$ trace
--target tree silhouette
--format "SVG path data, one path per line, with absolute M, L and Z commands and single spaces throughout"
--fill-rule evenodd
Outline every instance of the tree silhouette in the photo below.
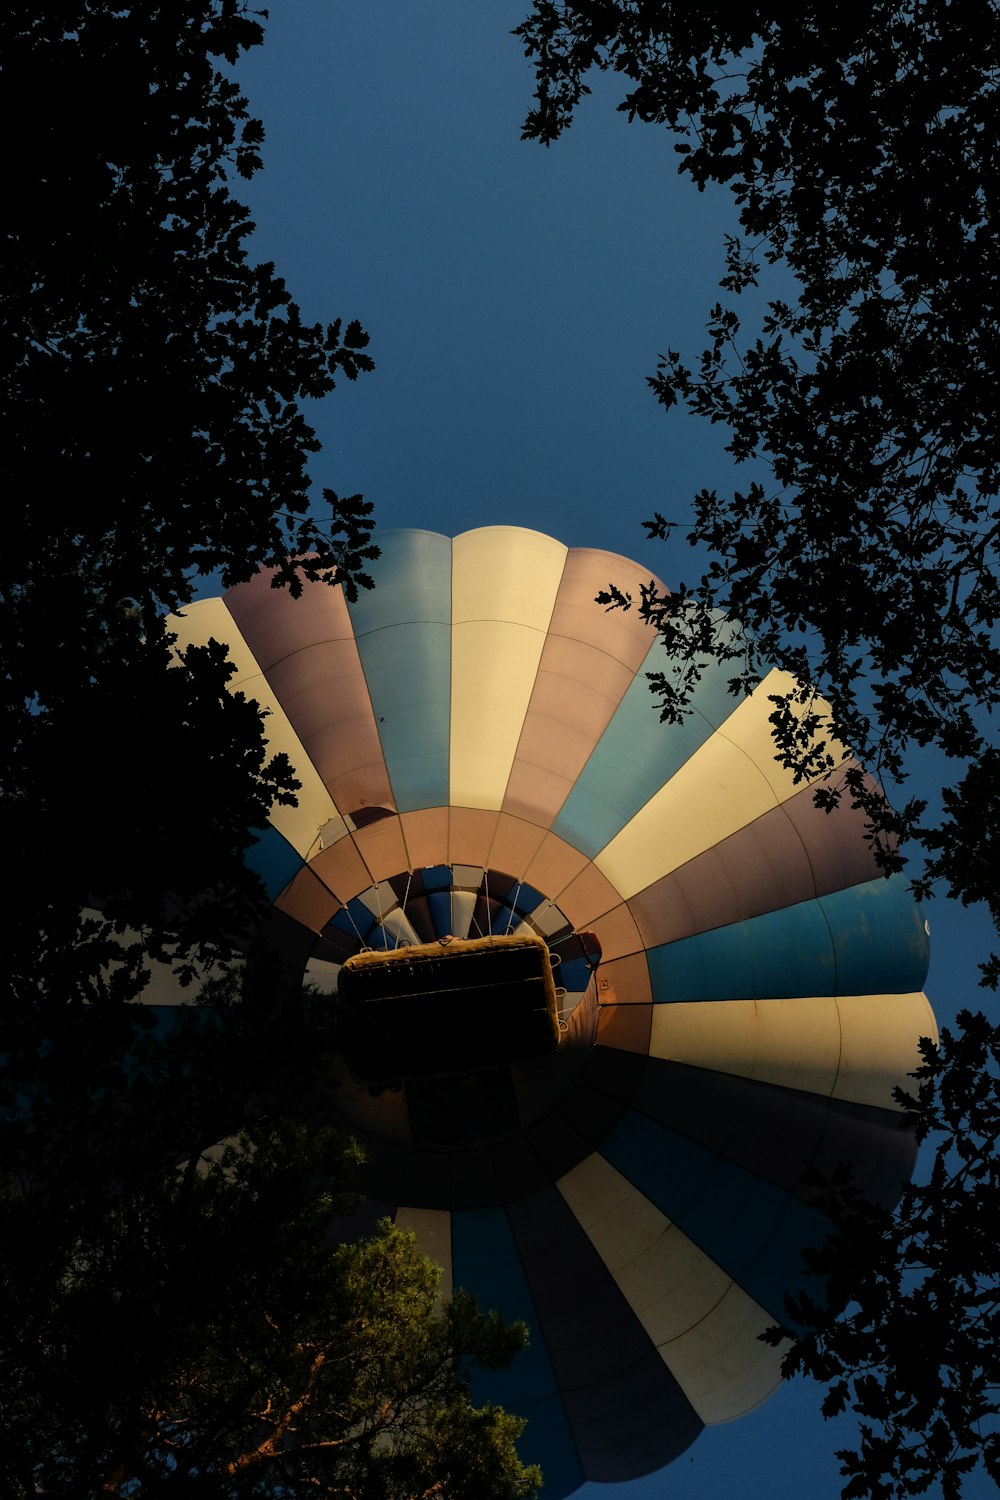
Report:
M 632 84 L 619 108 L 675 132 L 683 170 L 698 184 L 727 183 L 734 194 L 745 238 L 729 241 L 724 287 L 733 299 L 757 282 L 763 262 L 784 265 L 795 278 L 769 306 L 758 337 L 742 341 L 740 313 L 720 303 L 710 313 L 708 345 L 695 365 L 668 351 L 649 383 L 666 408 L 680 402 L 728 431 L 728 452 L 754 470 L 746 490 L 698 493 L 688 539 L 713 552 L 706 576 L 659 611 L 656 598 L 643 600 L 682 659 L 695 660 L 713 640 L 712 607 L 742 621 L 755 655 L 787 667 L 830 698 L 834 728 L 884 779 L 901 783 L 912 746 L 936 746 L 957 765 L 943 820 L 927 825 L 916 800 L 898 810 L 895 831 L 919 838 L 929 855 L 922 889 L 942 875 L 959 900 L 987 900 L 1000 921 L 1000 899 L 986 871 L 1000 813 L 990 765 L 989 713 L 1000 695 L 997 477 L 992 369 L 1000 309 L 993 229 L 996 188 L 1000 19 L 990 2 L 876 4 L 859 13 L 709 4 L 692 15 L 668 3 L 616 0 L 566 4 L 540 0 L 518 32 L 535 64 L 539 89 L 524 134 L 549 143 L 570 123 L 591 68 L 622 72 Z M 797 747 L 786 715 L 781 748 L 794 760 Z M 657 515 L 648 530 L 662 537 L 679 523 Z M 675 684 L 662 683 L 668 711 L 679 702 Z M 887 864 L 900 858 L 890 837 L 881 844 Z M 746 639 L 726 655 L 744 657 Z
M 799 772 L 823 770 L 831 735 L 849 744 L 897 797 L 920 750 L 935 750 L 951 764 L 937 809 L 912 796 L 893 811 L 856 776 L 846 775 L 824 805 L 846 798 L 866 808 L 877 850 L 888 871 L 919 850 L 918 894 L 941 887 L 962 903 L 985 902 L 1000 927 L 1000 779 L 990 716 L 1000 700 L 1000 591 L 995 369 L 1000 323 L 1000 279 L 995 251 L 1000 109 L 1000 14 L 991 0 L 904 0 L 865 7 L 676 5 L 667 0 L 536 0 L 518 32 L 538 85 L 523 134 L 549 145 L 572 123 L 592 69 L 624 75 L 623 113 L 674 133 L 681 167 L 697 185 L 728 184 L 743 233 L 726 241 L 725 298 L 709 311 L 706 347 L 694 362 L 668 349 L 648 383 L 665 409 L 680 404 L 726 431 L 728 453 L 748 469 L 748 482 L 725 495 L 705 488 L 693 498 L 692 517 L 655 515 L 645 524 L 655 538 L 679 529 L 711 554 L 703 576 L 665 601 L 651 588 L 635 601 L 611 585 L 605 603 L 638 607 L 655 622 L 678 663 L 677 676 L 657 680 L 664 718 L 677 719 L 706 658 L 731 659 L 736 691 L 755 681 L 758 660 L 787 667 L 805 686 L 773 704 L 776 753 Z M 978 1243 L 973 1284 L 963 1278 L 961 1251 L 974 1216 L 996 1218 L 995 1127 L 983 1112 L 995 1092 L 995 1052 L 983 1042 L 985 1022 L 965 1014 L 924 1076 L 913 1110 L 922 1135 L 943 1128 L 959 1152 L 963 1138 L 981 1141 L 981 1162 L 954 1175 L 938 1160 L 928 1187 L 908 1189 L 894 1219 L 858 1204 L 840 1182 L 826 1196 L 845 1226 L 823 1265 L 834 1277 L 833 1311 L 811 1310 L 811 1333 L 793 1347 L 790 1363 L 837 1382 L 834 1409 L 850 1398 L 866 1420 L 860 1455 L 844 1455 L 848 1495 L 920 1494 L 935 1477 L 954 1495 L 981 1445 L 988 1472 L 997 1479 L 995 1442 L 976 1426 L 996 1410 L 995 1306 L 1000 1270 L 995 1244 Z M 743 334 L 740 295 L 767 284 L 771 266 L 783 273 L 757 330 Z M 731 645 L 717 634 L 720 616 L 744 622 Z M 1000 982 L 1000 957 L 984 955 L 983 984 Z M 949 1118 L 941 1117 L 936 1087 L 948 1088 Z M 915 1369 L 912 1335 L 923 1340 Z
M 997 1286 L 995 1219 L 1000 1180 L 996 1143 L 1000 1129 L 1000 1027 L 966 1011 L 959 1014 L 959 1031 L 943 1030 L 939 1050 L 926 1044 L 913 1095 L 901 1095 L 920 1140 L 935 1142 L 935 1156 L 927 1182 L 905 1184 L 900 1209 L 894 1214 L 863 1199 L 845 1176 L 818 1185 L 818 1203 L 838 1224 L 834 1238 L 807 1259 L 826 1282 L 826 1303 L 793 1298 L 789 1309 L 798 1327 L 784 1365 L 788 1374 L 800 1369 L 830 1385 L 823 1409 L 830 1416 L 850 1403 L 862 1419 L 860 1450 L 839 1452 L 847 1482 L 843 1495 L 883 1500 L 926 1491 L 934 1481 L 951 1500 L 980 1463 L 994 1483 L 1000 1483 L 1000 1301 Z M 773 1329 L 773 1343 L 782 1342 L 782 1331 Z
M 299 1489 L 319 1495 L 494 1497 L 503 1500 L 535 1493 L 539 1473 L 521 1466 L 513 1443 L 524 1423 L 496 1408 L 471 1405 L 467 1374 L 471 1364 L 505 1365 L 525 1341 L 526 1330 L 480 1312 L 464 1293 L 439 1301 L 439 1269 L 417 1251 L 413 1235 L 384 1223 L 367 1240 L 332 1245 L 324 1234 L 332 1212 L 346 1205 L 343 1183 L 352 1158 L 349 1147 L 334 1131 L 284 1122 L 259 1123 L 207 1153 L 183 1159 L 157 1179 L 146 1172 L 104 1199 L 76 1195 L 94 1184 L 95 1172 L 85 1172 L 74 1195 L 50 1178 L 11 1195 L 2 1219 L 4 1337 L 0 1344 L 5 1413 L 0 1458 L 4 1494 L 11 1497 L 114 1495 L 285 1496 Z
M 233 669 L 216 642 L 175 657 L 164 614 L 185 604 L 194 575 L 216 571 L 229 586 L 268 564 L 294 595 L 304 579 L 339 580 L 353 598 L 374 555 L 368 502 L 324 489 L 326 519 L 313 519 L 306 463 L 319 446 L 301 406 L 373 367 L 358 322 L 307 323 L 273 267 L 248 258 L 249 214 L 231 189 L 258 168 L 262 132 L 231 73 L 241 53 L 262 42 L 261 18 L 238 0 L 15 1 L 0 16 L 4 123 L 11 143 L 0 290 L 5 545 L 0 565 L 2 720 L 0 831 L 10 876 L 0 1004 L 0 1485 L 5 1495 L 287 1495 L 300 1488 L 316 1494 L 524 1496 L 538 1480 L 515 1456 L 519 1420 L 468 1401 L 467 1362 L 504 1363 L 524 1339 L 460 1297 L 438 1304 L 435 1272 L 407 1236 L 384 1226 L 372 1240 L 345 1248 L 327 1241 L 331 1212 L 344 1209 L 354 1148 L 323 1125 L 328 1018 L 251 948 L 264 894 L 242 858 L 274 803 L 294 796 L 288 760 L 268 757 L 259 707 L 226 687 Z M 178 1008 L 165 1036 L 139 997 L 154 958 L 210 976 L 199 1008 Z
M 328 521 L 311 519 L 306 460 L 318 445 L 300 404 L 373 367 L 358 323 L 306 324 L 272 264 L 254 265 L 244 245 L 253 225 L 230 185 L 257 170 L 262 130 L 228 71 L 241 52 L 262 40 L 260 21 L 234 0 L 194 0 L 129 7 L 80 1 L 6 7 L 0 24 L 8 134 L 20 143 L 10 162 L 0 335 L 6 441 L 0 463 L 7 533 L 0 573 L 3 691 L 2 835 L 18 877 L 11 898 L 7 1015 L 30 1014 L 38 1002 L 37 966 L 54 975 L 48 1010 L 108 993 L 108 963 L 117 976 L 117 999 L 135 979 L 78 919 L 89 892 L 121 898 L 115 916 L 158 940 L 168 892 L 241 887 L 237 907 L 253 892 L 232 856 L 264 822 L 274 794 L 290 790 L 288 766 L 265 764 L 259 727 L 222 691 L 226 665 L 210 653 L 187 659 L 185 688 L 170 671 L 163 611 L 184 604 L 194 574 L 218 570 L 229 584 L 271 562 L 283 585 L 338 572 L 350 591 L 362 583 L 371 548 L 368 503 L 326 491 Z M 182 807 L 198 787 L 219 789 L 218 766 L 236 747 L 240 743 L 225 796 L 204 799 L 204 850 L 195 882 Z M 54 871 L 50 854 L 60 846 L 71 851 Z M 157 869 L 170 877 L 153 891 Z

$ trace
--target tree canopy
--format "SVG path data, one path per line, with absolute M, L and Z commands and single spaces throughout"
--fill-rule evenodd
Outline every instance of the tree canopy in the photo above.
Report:
M 548 144 L 569 125 L 593 68 L 624 74 L 630 82 L 619 109 L 675 133 L 681 168 L 699 185 L 727 183 L 737 204 L 743 236 L 729 240 L 723 287 L 730 296 L 710 311 L 707 347 L 694 363 L 668 350 L 649 382 L 665 408 L 679 402 L 726 430 L 728 451 L 749 469 L 749 483 L 729 495 L 706 489 L 694 496 L 691 526 L 682 515 L 650 518 L 650 534 L 664 536 L 678 525 L 713 554 L 705 575 L 658 613 L 656 599 L 644 600 L 677 653 L 693 659 L 712 638 L 711 609 L 742 621 L 759 659 L 778 662 L 827 694 L 836 729 L 894 791 L 903 783 L 912 746 L 935 746 L 956 763 L 941 820 L 926 820 L 916 799 L 898 808 L 894 829 L 920 838 L 929 857 L 923 891 L 940 876 L 959 900 L 986 900 L 1000 921 L 1000 899 L 989 874 L 999 812 L 988 721 L 1000 693 L 997 467 L 993 392 L 1000 291 L 994 250 L 998 154 L 1000 18 L 989 0 L 874 4 L 863 11 L 711 4 L 691 13 L 662 0 L 538 1 L 518 32 L 536 68 L 537 94 L 524 134 Z M 787 271 L 758 329 L 744 335 L 738 296 L 766 276 L 767 263 Z M 799 751 L 786 716 L 784 750 Z M 668 710 L 676 704 L 675 684 L 662 683 Z M 885 839 L 884 858 L 898 860 L 893 839 Z
M 326 517 L 316 520 L 307 465 L 319 445 L 302 406 L 374 367 L 358 320 L 307 321 L 273 266 L 250 257 L 251 218 L 233 189 L 259 167 L 262 135 L 233 72 L 241 54 L 262 41 L 262 19 L 239 0 L 51 0 L 15 3 L 0 16 L 1 109 L 12 142 L 0 294 L 5 545 L 1 567 L 0 831 L 10 876 L 0 980 L 0 1476 L 5 1495 L 240 1495 L 515 1496 L 531 1494 L 539 1476 L 516 1459 L 519 1419 L 469 1401 L 469 1363 L 505 1363 L 525 1338 L 462 1298 L 440 1299 L 436 1272 L 408 1236 L 385 1225 L 367 1242 L 336 1244 L 330 1215 L 348 1209 L 353 1146 L 326 1127 L 323 1062 L 330 1018 L 258 954 L 241 964 L 262 913 L 262 889 L 242 858 L 275 802 L 295 796 L 288 760 L 268 756 L 259 706 L 227 688 L 233 668 L 216 642 L 176 657 L 164 617 L 184 603 L 199 572 L 232 584 L 270 564 L 279 588 L 336 577 L 353 597 L 373 556 L 370 504 L 323 489 Z M 155 959 L 209 976 L 198 1007 L 177 1007 L 166 1034 L 139 998 Z
M 535 1493 L 539 1472 L 520 1463 L 515 1444 L 524 1420 L 470 1399 L 470 1371 L 507 1364 L 526 1341 L 527 1330 L 480 1311 L 466 1294 L 442 1295 L 439 1269 L 419 1252 L 412 1235 L 384 1223 L 366 1237 L 352 1218 L 357 1147 L 329 1122 L 334 1113 L 325 1060 L 331 1044 L 330 1003 L 260 961 L 205 983 L 196 1006 L 176 1007 L 154 1027 L 144 1006 L 134 1006 L 136 1035 L 115 1024 L 119 1012 L 107 1005 L 93 1009 L 72 1028 L 56 1028 L 42 1065 L 7 1069 L 0 1097 L 0 1486 L 10 1497 L 120 1495 L 286 1496 L 295 1492 L 405 1500 L 427 1495 L 509 1500 Z
M 313 519 L 306 462 L 319 445 L 301 406 L 373 367 L 359 322 L 308 323 L 271 263 L 254 264 L 246 244 L 254 224 L 231 188 L 259 168 L 262 131 L 231 72 L 240 54 L 262 40 L 261 19 L 236 0 L 195 0 L 125 7 L 102 0 L 6 6 L 0 25 L 7 135 L 20 143 L 11 160 L 0 327 L 5 443 L 0 462 L 7 532 L 0 574 L 3 838 L 17 878 L 4 966 L 20 1001 L 6 1016 L 57 1005 L 137 991 L 142 966 L 135 948 L 124 962 L 80 910 L 96 893 L 117 923 L 130 923 L 148 942 L 203 945 L 228 900 L 231 929 L 255 894 L 239 855 L 277 796 L 292 791 L 288 765 L 267 762 L 255 712 L 223 690 L 229 669 L 219 652 L 190 653 L 180 673 L 171 669 L 163 612 L 184 605 L 197 573 L 218 572 L 229 585 L 268 563 L 294 592 L 300 576 L 342 579 L 350 592 L 366 582 L 363 565 L 373 554 L 369 504 L 325 489 L 327 520 Z M 192 862 L 187 837 L 194 816 L 201 834 L 199 860 Z M 54 877 L 52 849 L 68 850 Z M 152 841 L 158 858 L 136 857 Z
M 697 359 L 666 349 L 648 380 L 656 399 L 718 424 L 748 480 L 728 493 L 709 488 L 646 523 L 652 537 L 680 533 L 710 556 L 700 577 L 665 600 L 651 587 L 635 602 L 611 582 L 603 601 L 644 610 L 680 662 L 676 677 L 656 680 L 664 717 L 677 718 L 706 658 L 732 660 L 735 691 L 756 680 L 760 660 L 788 668 L 804 686 L 773 704 L 776 753 L 802 773 L 827 768 L 831 735 L 849 744 L 881 779 L 896 809 L 850 773 L 824 805 L 845 797 L 864 807 L 887 872 L 917 850 L 916 891 L 985 904 L 1000 928 L 1000 785 L 992 715 L 1000 697 L 1000 521 L 995 386 L 1000 310 L 996 233 L 1000 106 L 1000 13 L 991 0 L 894 0 L 865 7 L 677 5 L 668 0 L 536 0 L 517 33 L 535 70 L 537 92 L 523 134 L 549 145 L 571 124 L 594 70 L 623 76 L 621 112 L 674 134 L 680 169 L 700 188 L 719 183 L 732 190 L 742 233 L 727 240 L 721 300 L 707 312 L 707 342 Z M 929 1184 L 907 1189 L 895 1217 L 858 1201 L 843 1182 L 828 1183 L 824 1202 L 844 1226 L 820 1267 L 832 1278 L 830 1309 L 806 1308 L 806 1330 L 786 1361 L 833 1383 L 828 1410 L 852 1403 L 863 1418 L 861 1453 L 842 1455 L 849 1496 L 921 1494 L 936 1479 L 951 1496 L 981 1458 L 996 1481 L 996 1306 L 1000 1269 L 995 1247 L 976 1230 L 996 1217 L 996 1035 L 984 1020 L 964 1013 L 936 1059 L 931 1050 L 910 1113 L 922 1137 L 944 1132 Z M 938 806 L 906 795 L 905 780 L 922 751 L 936 751 L 944 770 Z M 1000 957 L 983 955 L 983 984 L 997 987 Z M 744 633 L 727 642 L 717 621 L 742 620 Z
M 818 1203 L 838 1225 L 835 1236 L 808 1260 L 826 1286 L 826 1300 L 793 1299 L 789 1308 L 800 1329 L 785 1360 L 786 1374 L 801 1370 L 829 1384 L 823 1412 L 831 1416 L 850 1403 L 862 1418 L 860 1450 L 841 1452 L 846 1496 L 885 1500 L 926 1491 L 936 1481 L 947 1500 L 953 1500 L 980 1463 L 994 1483 L 1000 1484 L 1000 1306 L 997 1285 L 995 1220 L 1000 1178 L 996 1144 L 1000 1130 L 1000 1027 L 966 1011 L 959 1014 L 959 1030 L 943 1029 L 939 1050 L 926 1043 L 914 1093 L 907 1096 L 908 1119 L 921 1141 L 934 1141 L 934 1159 L 927 1181 L 906 1184 L 896 1214 L 865 1200 L 845 1176 L 818 1185 Z M 775 1344 L 791 1334 L 774 1329 Z
M 202 1154 L 196 1152 L 155 1178 L 113 1138 L 118 1172 L 139 1167 L 140 1181 L 123 1182 L 111 1196 L 79 1196 L 95 1186 L 96 1171 L 85 1168 L 72 1193 L 52 1175 L 9 1194 L 2 1219 L 4 1336 L 0 1343 L 5 1409 L 0 1455 L 4 1494 L 12 1497 L 114 1495 L 283 1496 L 303 1490 L 319 1495 L 513 1500 L 534 1493 L 539 1475 L 521 1465 L 514 1444 L 524 1422 L 493 1407 L 473 1407 L 468 1390 L 469 1364 L 504 1365 L 526 1340 L 526 1330 L 479 1311 L 467 1294 L 439 1299 L 439 1269 L 416 1249 L 413 1235 L 384 1222 L 373 1237 L 335 1245 L 325 1235 L 332 1213 L 346 1206 L 344 1184 L 352 1152 L 331 1130 L 276 1120 L 257 1124 Z

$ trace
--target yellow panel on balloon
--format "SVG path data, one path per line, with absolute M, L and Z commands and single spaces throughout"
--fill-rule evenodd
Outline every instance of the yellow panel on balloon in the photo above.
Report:
M 766 1399 L 780 1384 L 780 1352 L 760 1343 L 759 1334 L 775 1320 L 613 1166 L 598 1153 L 586 1158 L 556 1184 L 642 1325 L 702 1421 L 709 1425 L 731 1420 L 747 1413 Z
M 493 810 L 501 807 L 539 665 L 567 551 L 561 543 L 518 528 L 496 527 L 465 533 L 453 543 L 452 711 L 450 755 L 450 797 L 452 805 Z
M 775 711 L 771 696 L 791 690 L 795 681 L 785 672 L 772 671 L 758 686 L 602 850 L 593 861 L 626 900 L 793 796 L 803 785 L 776 760 L 770 715 Z M 831 751 L 838 762 L 847 756 L 843 748 L 835 744 Z

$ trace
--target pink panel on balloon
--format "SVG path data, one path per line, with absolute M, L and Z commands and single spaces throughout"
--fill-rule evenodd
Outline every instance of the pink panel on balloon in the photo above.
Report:
M 551 740 L 555 726 L 542 721 L 536 713 L 526 724 L 508 782 L 503 805 L 505 811 L 533 821 L 545 828 L 552 822 L 572 788 L 576 773 L 573 761 L 578 757 L 583 762 L 593 745 L 586 745 L 580 757 L 573 756 L 568 733 L 562 741 L 559 770 L 541 763 L 545 758 L 551 762 L 558 758 L 551 748 L 543 750 L 531 742 L 542 735 Z
M 292 600 L 285 591 L 264 590 L 264 580 L 257 578 L 227 595 L 227 603 L 256 657 L 268 672 L 269 682 L 339 811 L 348 815 L 366 805 L 394 805 L 368 689 L 354 637 L 349 613 L 341 590 L 319 585 L 307 586 L 300 600 Z
M 328 888 L 319 880 L 311 868 L 306 867 L 300 870 L 274 903 L 279 910 L 283 911 L 314 932 L 320 933 L 339 908 L 339 903 Z
M 626 1005 L 647 1004 L 652 1002 L 652 991 L 646 955 L 641 952 L 613 957 L 602 963 L 598 971 L 598 997 L 601 1003 Z
M 407 868 L 407 854 L 398 817 L 391 815 L 356 831 L 354 839 L 372 877 L 372 883 L 387 879 Z
M 609 1003 L 604 997 L 604 993 L 599 990 L 598 995 L 600 1006 L 597 1043 L 622 1051 L 627 1051 L 646 1056 L 649 1050 L 652 1009 L 651 1005 Z
M 588 862 L 585 856 L 555 834 L 547 833 L 525 872 L 525 881 L 554 900 L 583 869 Z
M 604 962 L 609 963 L 614 959 L 631 954 L 642 954 L 644 950 L 642 940 L 634 919 L 626 904 L 622 903 L 611 911 L 597 917 L 586 924 L 596 935 L 601 945 Z
M 597 917 L 621 904 L 621 897 L 608 879 L 594 866 L 588 863 L 578 876 L 573 879 L 559 897 L 559 905 L 576 929 L 592 927 Z
M 499 817 L 488 857 L 489 868 L 507 873 L 521 880 L 538 849 L 545 831 L 537 825 L 501 812 Z
M 596 603 L 596 597 L 612 580 L 638 602 L 642 585 L 650 581 L 651 575 L 642 571 L 633 561 L 606 551 L 586 548 L 572 548 L 567 555 L 562 580 L 548 632 L 592 644 L 629 666 L 633 674 L 656 638 L 653 629 L 640 618 L 637 607 L 628 611 L 608 610 Z M 661 594 L 668 592 L 661 582 L 654 578 Z
M 300 598 L 293 599 L 286 588 L 274 589 L 269 585 L 275 570 L 267 570 L 228 592 L 224 600 L 263 670 L 269 673 L 272 666 L 285 660 L 292 654 L 315 644 L 353 637 L 353 629 L 341 591 L 319 583 L 305 583 Z
M 449 863 L 459 863 L 484 867 L 488 865 L 490 848 L 499 816 L 496 811 L 454 807 L 450 809 L 449 828 Z
M 805 787 L 786 803 L 771 810 L 629 900 L 647 947 L 653 947 L 770 912 L 878 877 L 879 870 L 864 838 L 864 814 L 844 803 L 830 814 L 815 806 L 815 787 Z
M 372 884 L 370 873 L 353 839 L 348 835 L 315 856 L 310 866 L 342 904 Z
M 439 807 L 400 814 L 400 823 L 408 854 L 406 868 L 415 869 L 448 863 L 448 808 Z
M 864 811 L 850 807 L 850 794 L 845 791 L 837 808 L 829 814 L 817 808 L 811 787 L 784 805 L 787 816 L 794 825 L 807 851 L 818 893 L 824 894 L 878 877 L 881 873 L 871 849 L 865 838 L 867 827 Z M 846 766 L 823 781 L 821 785 L 841 786 Z M 866 773 L 864 783 L 868 791 L 874 791 L 878 783 Z M 856 768 L 856 761 L 847 764 Z

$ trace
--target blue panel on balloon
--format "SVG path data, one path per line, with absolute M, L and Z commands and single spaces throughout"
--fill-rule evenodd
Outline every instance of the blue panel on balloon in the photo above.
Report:
M 274 827 L 269 825 L 258 837 L 258 842 L 246 849 L 244 855 L 245 864 L 258 875 L 264 885 L 269 899 L 273 901 L 284 889 L 303 866 L 303 861 L 300 855 Z
M 387 951 L 394 950 L 398 945 L 398 939 L 395 933 L 391 932 L 377 922 L 369 933 L 366 940 L 369 947 L 378 951 Z
M 327 924 L 361 941 L 366 940 L 373 927 L 377 926 L 377 918 L 366 905 L 355 897 Z
M 440 891 L 450 891 L 453 878 L 451 867 L 446 865 L 424 867 L 420 872 L 420 876 L 425 892 Z
M 583 957 L 568 962 L 562 961 L 554 971 L 554 976 L 557 983 L 571 993 L 581 993 L 587 989 L 591 975 L 591 970 Z
M 648 954 L 653 997 L 657 1003 L 878 993 L 904 993 L 920 990 L 926 976 L 928 945 L 921 914 L 902 875 L 873 881 L 653 949 Z
M 556 1393 L 540 1401 L 527 1402 L 511 1395 L 496 1397 L 511 1412 L 526 1419 L 526 1428 L 516 1444 L 522 1463 L 540 1465 L 543 1475 L 542 1500 L 560 1500 L 573 1495 L 584 1483 L 585 1477 L 569 1426 L 562 1398 Z
M 517 1248 L 504 1208 L 452 1211 L 452 1284 L 472 1292 L 484 1309 L 495 1309 L 508 1321 L 523 1320 L 533 1327 L 537 1324 L 536 1312 Z M 557 1383 L 542 1340 L 536 1336 L 517 1358 L 517 1387 L 527 1401 L 538 1399 L 556 1390 Z M 488 1385 L 502 1379 L 503 1372 L 482 1371 L 476 1378 Z
M 822 897 L 820 902 L 832 934 L 836 960 L 838 994 L 910 993 L 921 990 L 926 978 L 930 951 L 922 911 L 913 899 L 905 876 L 896 874 Z
M 430 532 L 398 531 L 379 535 L 382 555 L 372 569 L 377 586 L 349 607 L 397 809 L 405 811 L 448 803 L 451 672 L 451 540 Z
M 453 924 L 451 892 L 433 891 L 427 894 L 427 903 L 436 936 L 443 937 L 451 933 Z
M 515 908 L 521 917 L 527 917 L 540 906 L 546 903 L 546 899 L 542 892 L 523 882 L 516 892 L 514 899 Z
M 819 1282 L 805 1271 L 801 1254 L 806 1247 L 819 1248 L 832 1229 L 831 1221 L 782 1189 L 631 1109 L 620 1119 L 602 1145 L 601 1153 L 678 1228 L 777 1319 L 785 1319 L 784 1295 L 806 1291 L 819 1296 Z
M 477 1405 L 492 1401 L 530 1419 L 519 1449 L 525 1462 L 540 1462 L 546 1477 L 546 1489 L 560 1495 L 567 1494 L 584 1482 L 578 1456 L 537 1319 L 534 1304 L 505 1210 L 499 1208 L 451 1212 L 453 1285 L 471 1291 L 484 1310 L 496 1309 L 506 1321 L 523 1320 L 531 1330 L 531 1342 L 504 1371 L 476 1370 L 471 1374 L 472 1395 Z
M 648 955 L 653 997 L 657 1003 L 828 995 L 835 993 L 836 969 L 830 932 L 821 904 L 814 900 L 649 950 Z
M 494 926 L 495 930 L 506 932 L 514 930 L 539 907 L 546 904 L 546 898 L 534 888 L 526 884 L 522 883 L 512 887 L 502 904 Z
M 402 528 L 379 531 L 380 557 L 369 565 L 376 587 L 371 590 L 361 590 L 357 599 L 349 607 L 356 636 L 406 621 L 449 624 L 451 619 L 451 539 L 439 533 L 417 529 Z

